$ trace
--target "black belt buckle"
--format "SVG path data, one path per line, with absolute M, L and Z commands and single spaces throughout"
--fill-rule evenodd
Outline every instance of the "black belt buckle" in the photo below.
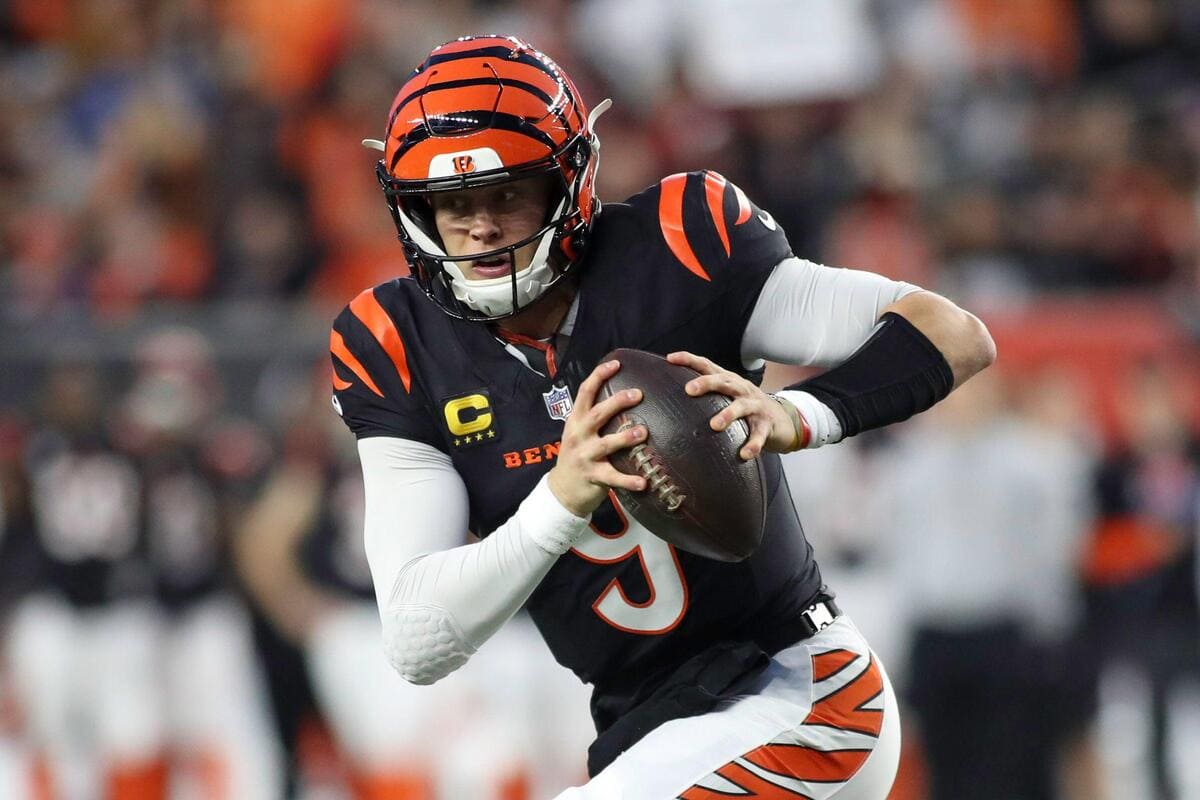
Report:
M 840 614 L 840 610 L 831 598 L 821 597 L 802 612 L 801 616 L 809 629 L 807 636 L 811 636 L 833 624 L 836 619 Z

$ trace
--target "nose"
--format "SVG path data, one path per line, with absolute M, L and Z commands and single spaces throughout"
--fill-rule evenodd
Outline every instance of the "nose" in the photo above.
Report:
M 485 243 L 491 242 L 500 238 L 502 232 L 495 215 L 487 208 L 478 208 L 469 222 L 468 231 L 473 240 Z

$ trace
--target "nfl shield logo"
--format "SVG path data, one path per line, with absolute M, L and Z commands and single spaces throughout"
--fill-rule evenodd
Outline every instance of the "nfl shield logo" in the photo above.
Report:
M 555 386 L 549 391 L 542 394 L 550 417 L 556 420 L 565 421 L 572 409 L 573 404 L 568 388 L 564 386 Z

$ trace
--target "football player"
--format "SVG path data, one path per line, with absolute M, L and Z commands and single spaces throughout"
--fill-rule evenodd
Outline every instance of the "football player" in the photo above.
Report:
M 37 544 L 39 580 L 15 610 L 9 641 L 14 693 L 26 717 L 29 741 L 40 766 L 34 774 L 47 797 L 166 798 L 176 787 L 200 797 L 278 798 L 284 774 L 267 722 L 248 628 L 239 601 L 224 580 L 222 491 L 213 458 L 202 455 L 204 434 L 210 433 L 206 407 L 213 388 L 200 378 L 214 369 L 206 341 L 196 332 L 181 328 L 155 332 L 139 344 L 134 385 L 107 415 L 100 367 L 86 362 L 57 364 L 48 375 L 44 426 L 32 436 L 24 458 L 30 469 L 30 531 Z
M 569 777 L 582 773 L 580 737 L 571 738 L 560 724 L 547 731 L 545 708 L 556 706 L 562 675 L 547 653 L 531 654 L 528 642 L 537 635 L 527 617 L 520 614 L 495 634 L 487 649 L 449 679 L 429 688 L 404 684 L 379 654 L 380 622 L 363 545 L 363 483 L 354 446 L 328 409 L 327 361 L 309 400 L 289 419 L 279 464 L 246 514 L 235 550 L 247 590 L 278 630 L 303 650 L 315 700 L 346 766 L 348 795 L 356 800 L 430 800 L 435 797 L 469 797 L 478 800 L 527 800 L 548 795 L 539 787 L 560 787 L 566 782 L 562 762 L 576 766 Z M 536 669 L 538 681 L 502 693 L 483 690 L 517 671 L 525 679 Z M 471 752 L 470 770 L 461 768 L 462 753 Z M 563 752 L 563 738 L 575 742 L 574 753 Z M 557 750 L 564 758 L 546 758 Z M 566 684 L 567 693 L 580 688 Z
M 389 661 L 411 683 L 433 683 L 459 667 L 524 604 L 557 660 L 593 687 L 591 711 L 599 735 L 588 751 L 590 780 L 560 798 L 712 798 L 732 795 L 883 798 L 892 782 L 900 748 L 896 701 L 883 667 L 825 587 L 781 473 L 778 453 L 825 445 L 924 411 L 994 359 L 993 342 L 978 319 L 935 294 L 867 272 L 827 268 L 795 257 L 775 220 L 715 171 L 673 175 L 622 203 L 601 206 L 593 190 L 600 144 L 592 128 L 608 101 L 589 113 L 570 78 L 549 58 L 515 37 L 463 38 L 434 49 L 401 88 L 388 115 L 384 141 L 365 141 L 383 153 L 376 169 L 412 275 L 362 292 L 337 318 L 331 335 L 335 406 L 356 436 L 365 479 L 365 538 Z M 616 472 L 606 457 L 647 437 L 641 426 L 605 436 L 600 429 L 616 413 L 640 402 L 638 390 L 598 401 L 597 388 L 621 366 L 600 358 L 618 345 L 660 353 L 701 373 L 687 386 L 690 393 L 720 392 L 733 401 L 710 421 L 715 431 L 743 418 L 751 430 L 740 456 L 762 459 L 770 495 L 762 546 L 742 563 L 722 563 L 675 550 L 622 511 L 610 489 L 644 490 L 644 478 Z M 773 397 L 758 388 L 765 359 L 830 369 Z M 466 526 L 483 541 L 456 547 Z

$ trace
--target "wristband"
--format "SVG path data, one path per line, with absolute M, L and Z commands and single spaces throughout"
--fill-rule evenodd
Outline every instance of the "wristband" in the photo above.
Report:
M 811 431 L 808 425 L 794 404 L 777 394 L 767 394 L 782 407 L 792 423 L 794 432 L 793 440 L 785 452 L 788 453 L 803 449 L 808 445 L 811 439 Z

